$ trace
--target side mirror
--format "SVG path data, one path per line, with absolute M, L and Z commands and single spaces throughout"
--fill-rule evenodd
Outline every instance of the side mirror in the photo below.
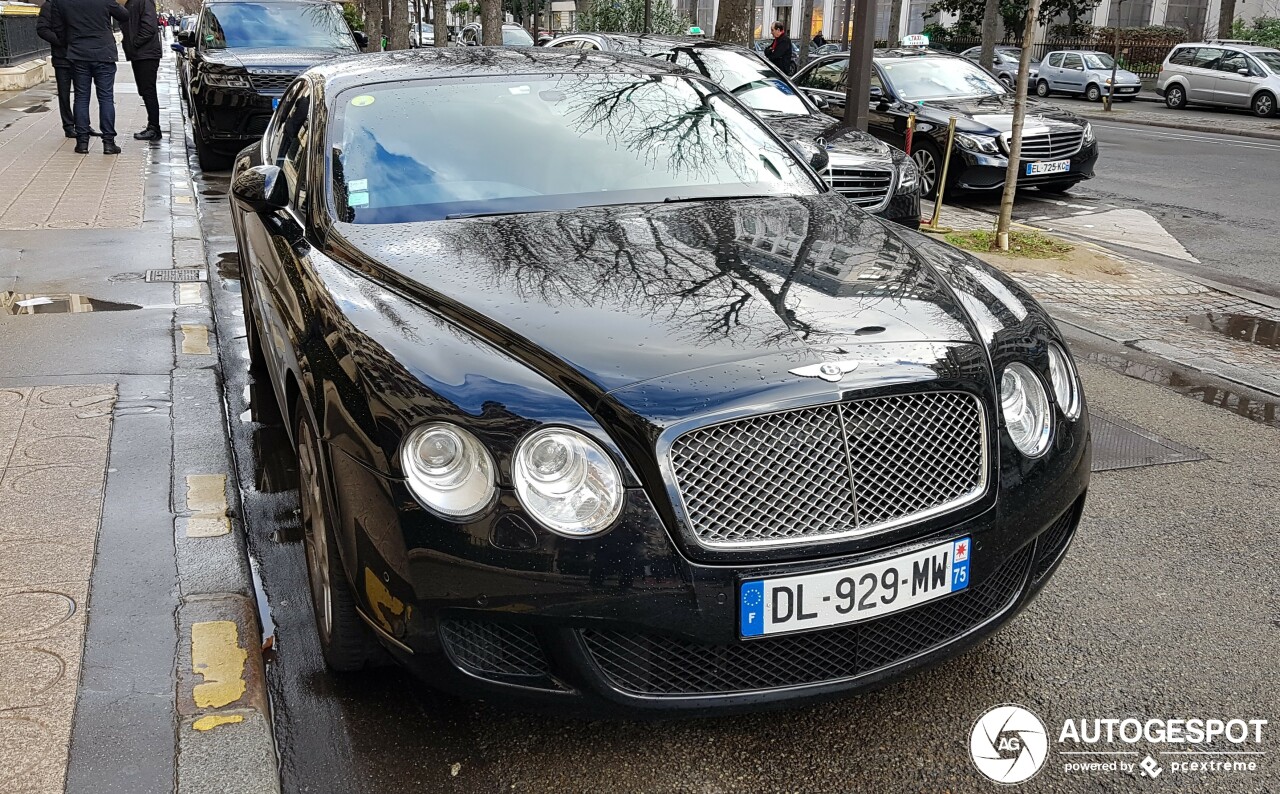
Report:
M 170 45 L 172 51 L 173 51 L 179 55 L 181 55 L 186 51 L 183 45 L 175 42 Z
M 362 49 L 367 47 L 369 43 L 369 36 L 363 31 L 352 31 L 355 40 L 358 46 Z
M 818 109 L 824 110 L 830 107 L 830 103 L 825 96 L 817 94 L 808 94 L 809 98 Z
M 279 168 L 272 165 L 260 165 L 245 170 L 236 177 L 231 186 L 231 195 L 237 203 L 254 212 L 261 213 L 272 212 L 286 207 L 289 203 L 287 181 Z
M 180 31 L 177 35 L 177 43 L 185 47 L 194 47 L 196 44 L 196 37 L 194 31 Z
M 1249 68 L 1241 68 L 1237 70 L 1238 74 L 1242 76 L 1251 76 L 1251 72 Z
M 805 161 L 816 171 L 820 173 L 829 166 L 829 157 L 825 148 L 819 146 L 812 141 L 797 138 L 789 141 L 790 146 L 799 158 Z

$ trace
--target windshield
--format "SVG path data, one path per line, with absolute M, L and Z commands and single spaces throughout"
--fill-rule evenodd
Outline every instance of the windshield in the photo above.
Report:
M 683 48 L 676 50 L 675 60 L 677 64 L 701 73 L 728 91 L 757 112 L 791 115 L 810 115 L 811 111 L 792 88 L 773 67 L 756 56 L 741 52 L 708 48 Z
M 671 76 L 577 75 L 458 79 L 349 89 L 338 98 L 331 138 L 333 171 L 332 202 L 339 220 L 358 223 L 413 222 L 479 214 L 501 214 L 669 200 L 736 196 L 816 194 L 820 188 L 787 149 L 770 136 L 757 120 L 708 84 Z
M 1002 84 L 985 71 L 967 61 L 956 58 L 926 58 L 912 59 L 904 58 L 880 63 L 886 80 L 896 96 L 905 101 L 917 101 L 943 98 L 1007 93 Z
M 1104 69 L 1108 70 L 1112 69 L 1115 62 L 1110 55 L 1103 53 L 1082 53 L 1086 67 L 1092 69 Z
M 1266 66 L 1268 70 L 1274 74 L 1280 73 L 1280 51 L 1254 51 L 1249 54 Z
M 533 46 L 534 42 L 533 38 L 525 29 L 518 27 L 504 27 L 502 31 L 503 41 L 503 46 Z
M 211 49 L 282 47 L 358 51 L 339 6 L 326 3 L 261 3 L 243 2 L 206 5 L 202 24 L 204 46 Z

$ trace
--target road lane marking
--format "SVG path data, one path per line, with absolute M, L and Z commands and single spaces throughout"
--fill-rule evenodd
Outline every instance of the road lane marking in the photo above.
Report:
M 243 715 L 239 714 L 211 714 L 196 720 L 192 724 L 193 729 L 200 731 L 208 731 L 220 725 L 241 723 L 244 719 Z
M 225 492 L 226 484 L 226 475 L 218 474 L 187 475 L 187 508 L 192 514 L 188 520 L 186 530 L 186 536 L 192 538 L 204 538 L 221 536 L 230 533 L 230 524 L 227 517 L 228 509 Z
M 1272 143 L 1256 139 L 1251 139 L 1246 136 L 1216 136 L 1169 132 L 1162 132 L 1134 126 L 1122 126 L 1094 123 L 1094 128 L 1111 129 L 1128 135 L 1141 134 L 1150 136 L 1197 142 L 1206 142 L 1243 148 L 1272 149 L 1280 149 L 1280 143 Z
M 182 340 L 181 349 L 184 354 L 197 355 L 211 355 L 209 344 L 208 329 L 205 325 L 191 324 L 181 324 Z
M 196 706 L 202 708 L 219 708 L 239 700 L 245 693 L 247 685 L 244 676 L 244 669 L 248 656 L 247 651 L 239 645 L 238 626 L 234 621 L 194 622 L 191 627 L 191 646 L 192 672 L 203 677 L 203 682 L 194 686 L 192 692 Z

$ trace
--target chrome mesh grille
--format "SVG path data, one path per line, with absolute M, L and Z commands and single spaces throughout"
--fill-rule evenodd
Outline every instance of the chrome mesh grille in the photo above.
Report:
M 1021 160 L 1042 160 L 1061 159 L 1073 156 L 1082 148 L 1084 129 L 1075 129 L 1023 136 L 1021 155 Z
M 986 485 L 985 424 L 981 402 L 973 395 L 955 392 L 937 392 L 867 399 L 757 416 L 689 431 L 675 440 L 669 457 L 690 526 L 701 544 L 712 547 L 736 547 L 801 542 L 812 538 L 862 534 L 953 509 L 981 497 Z
M 832 165 L 826 176 L 827 181 L 834 189 L 859 206 L 864 207 L 875 207 L 885 202 L 892 186 L 893 172 L 879 169 L 849 168 Z

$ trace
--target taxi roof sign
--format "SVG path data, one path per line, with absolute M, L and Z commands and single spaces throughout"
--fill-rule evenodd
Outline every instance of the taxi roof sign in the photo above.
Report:
M 929 47 L 929 39 L 927 35 L 923 34 L 911 34 L 902 39 L 902 45 L 908 47 Z

